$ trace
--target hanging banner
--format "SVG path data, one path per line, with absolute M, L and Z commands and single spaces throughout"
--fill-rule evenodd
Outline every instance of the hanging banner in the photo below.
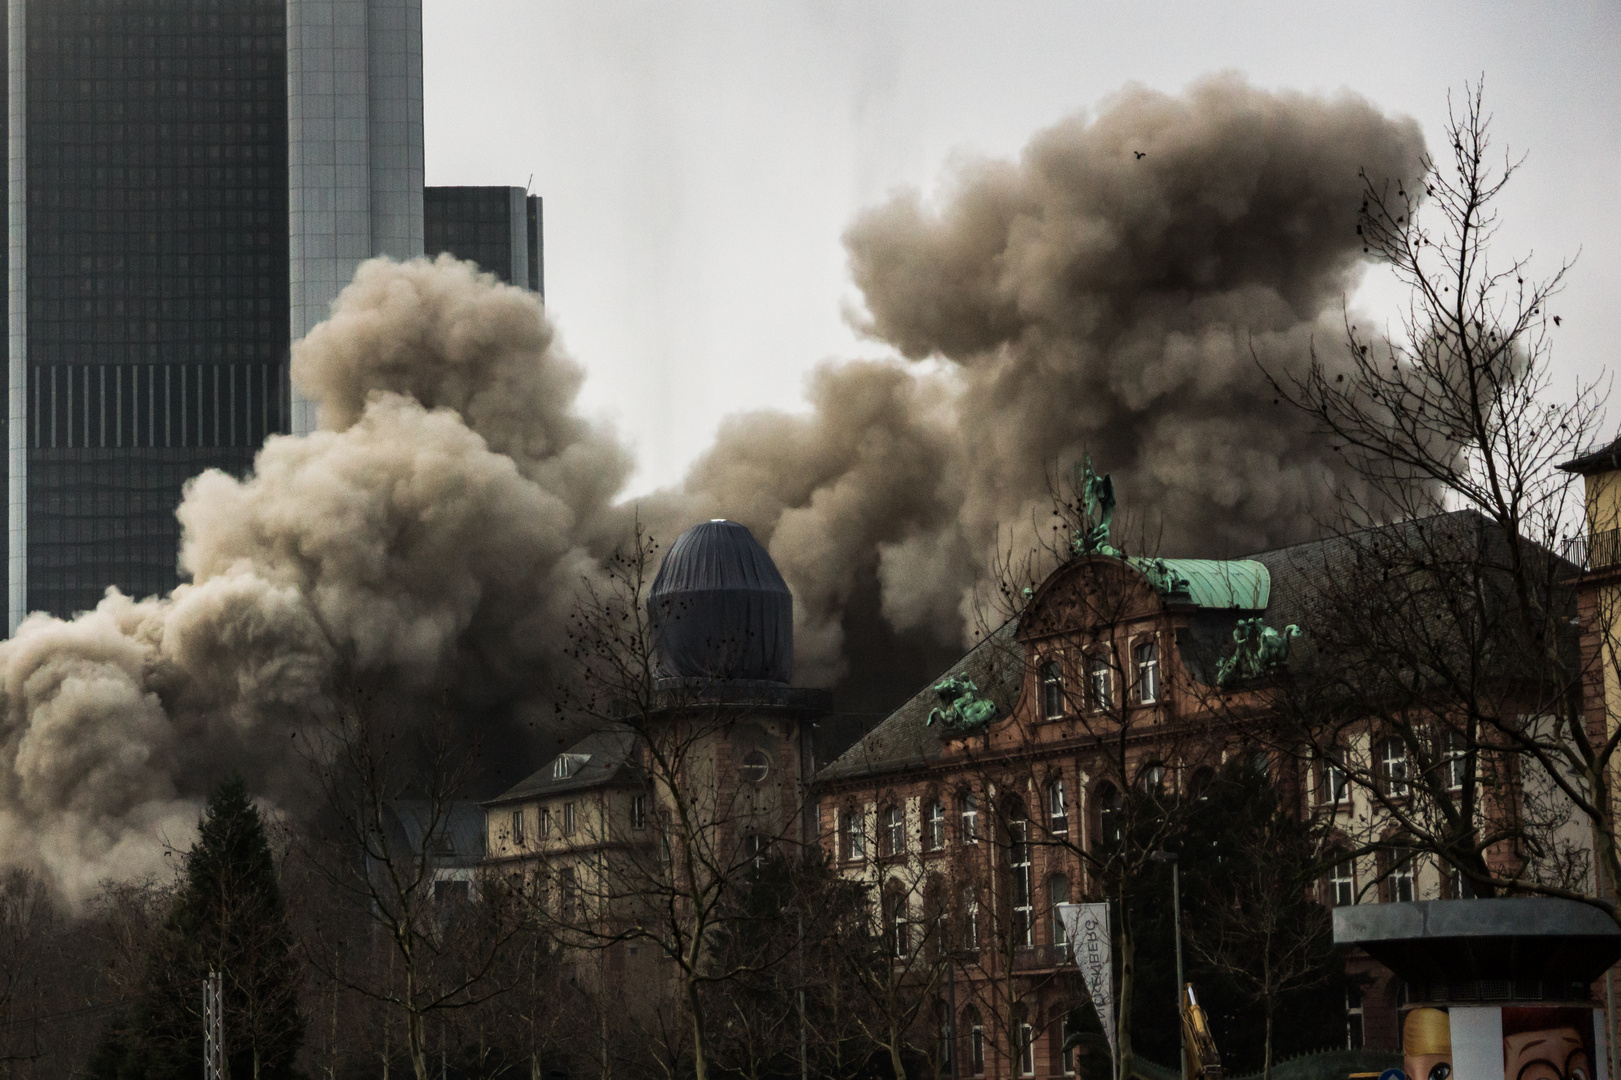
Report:
M 1059 905 L 1061 917 L 1084 983 L 1097 1011 L 1102 1028 L 1109 1044 L 1111 1056 L 1118 1066 L 1117 1037 L 1114 1019 L 1114 999 L 1112 969 L 1112 942 L 1109 903 L 1105 902 Z

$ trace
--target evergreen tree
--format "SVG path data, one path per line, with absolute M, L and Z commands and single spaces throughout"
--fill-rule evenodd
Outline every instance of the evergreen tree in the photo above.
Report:
M 261 820 L 239 775 L 230 777 L 213 793 L 201 822 L 198 839 L 185 858 L 185 873 L 169 915 L 150 948 L 143 988 L 129 1013 L 114 1023 L 90 1064 L 90 1073 L 98 1080 L 194 1080 L 203 1062 L 203 984 L 211 970 L 221 973 L 224 997 L 224 1038 L 228 1075 L 235 1080 L 277 1080 L 294 1077 L 294 1061 L 304 1030 L 298 1010 L 298 974 L 273 859 Z

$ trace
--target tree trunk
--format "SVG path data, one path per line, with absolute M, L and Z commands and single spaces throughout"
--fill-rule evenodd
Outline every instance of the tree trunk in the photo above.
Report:
M 1266 1008 L 1264 1038 L 1264 1048 L 1262 1080 L 1271 1080 L 1273 1057 L 1273 1045 L 1274 1011 L 1273 1003 L 1269 1000 Z
M 408 1018 L 408 1047 L 411 1058 L 415 1080 L 429 1080 L 429 1068 L 427 1062 L 427 1053 L 425 1045 L 425 1027 L 422 1015 L 413 1011 Z
M 708 1066 L 704 1018 L 697 981 L 689 976 L 687 980 L 687 994 L 694 1041 L 694 1080 L 708 1080 L 707 1070 Z

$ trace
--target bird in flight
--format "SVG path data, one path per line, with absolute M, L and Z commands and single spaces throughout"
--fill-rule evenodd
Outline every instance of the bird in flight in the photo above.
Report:
M 1139 160 L 1145 156 L 1145 152 L 1141 151 L 1134 151 L 1135 158 Z

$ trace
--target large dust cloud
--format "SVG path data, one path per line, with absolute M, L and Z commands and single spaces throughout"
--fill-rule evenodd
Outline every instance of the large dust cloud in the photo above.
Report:
M 1128 88 L 1097 112 L 1039 133 L 1018 161 L 965 164 L 936 202 L 904 193 L 856 219 L 845 239 L 866 305 L 862 330 L 903 357 L 825 365 L 810 380 L 808 414 L 755 413 L 732 418 L 680 487 L 627 506 L 619 500 L 632 463 L 624 443 L 575 409 L 583 369 L 561 351 L 538 300 L 454 260 L 367 263 L 292 357 L 294 383 L 319 406 L 319 432 L 268 440 L 246 479 L 210 472 L 190 483 L 180 510 L 184 583 L 170 597 L 133 599 L 111 591 L 96 610 L 67 621 L 35 614 L 0 649 L 0 864 L 36 867 L 69 902 L 87 897 L 101 880 L 161 871 L 165 844 L 186 841 L 208 788 L 233 767 L 273 805 L 296 800 L 304 767 L 289 738 L 339 671 L 355 671 L 401 695 L 450 694 L 470 734 L 508 740 L 533 769 L 550 746 L 527 725 L 565 673 L 558 663 L 573 595 L 638 514 L 665 543 L 693 522 L 722 515 L 748 524 L 774 556 L 796 595 L 796 681 L 842 688 L 849 708 L 878 710 L 909 693 L 972 634 L 971 599 L 996 544 L 1028 542 L 1053 476 L 1087 451 L 1115 474 L 1128 504 L 1149 510 L 1164 553 L 1223 554 L 1292 541 L 1311 533 L 1318 499 L 1349 479 L 1334 454 L 1273 403 L 1250 349 L 1275 368 L 1297 371 L 1318 341 L 1338 338 L 1341 301 L 1363 264 L 1355 232 L 1361 170 L 1395 177 L 1416 176 L 1423 143 L 1414 122 L 1387 118 L 1362 100 L 1266 92 L 1224 75 L 1175 96 Z
M 1417 176 L 1424 145 L 1416 122 L 1386 117 L 1361 98 L 1266 92 L 1230 75 L 1203 80 L 1180 97 L 1129 87 L 1104 105 L 1095 118 L 1075 117 L 1037 135 L 1018 160 L 963 164 L 935 204 L 906 192 L 860 216 L 846 234 L 853 275 L 867 302 L 860 328 L 911 360 L 942 359 L 945 375 L 909 374 L 900 363 L 826 366 L 812 380 L 810 417 L 761 414 L 735 419 L 692 472 L 681 493 L 703 509 L 738 517 L 764 540 L 796 592 L 799 672 L 810 682 L 848 678 L 867 686 L 897 660 L 895 646 L 925 638 L 954 649 L 974 622 L 974 588 L 996 543 L 1027 549 L 1050 501 L 1051 482 L 1089 450 L 1137 514 L 1134 541 L 1158 554 L 1229 556 L 1311 536 L 1339 486 L 1356 482 L 1344 462 L 1271 392 L 1255 360 L 1280 373 L 1303 371 L 1315 338 L 1331 363 L 1343 333 L 1343 302 L 1365 264 L 1356 225 L 1364 169 L 1371 178 Z M 895 639 L 878 641 L 846 616 L 880 611 Z M 847 647 L 852 632 L 869 637 L 862 649 Z

